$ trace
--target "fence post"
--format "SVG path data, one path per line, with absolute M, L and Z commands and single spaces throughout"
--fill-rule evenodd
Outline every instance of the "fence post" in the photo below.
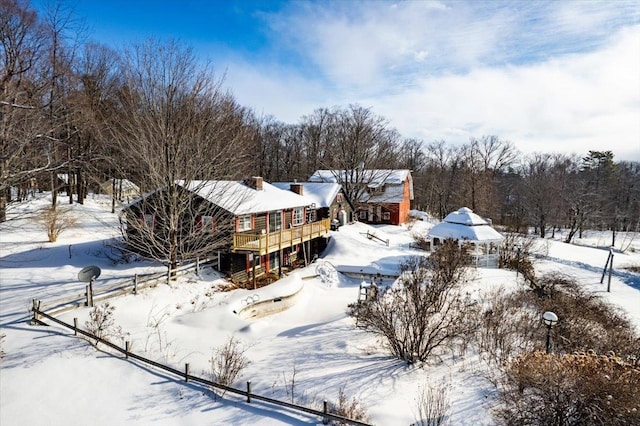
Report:
M 137 294 L 138 278 L 138 273 L 134 274 L 133 285 L 133 294 Z
M 614 256 L 612 251 L 610 254 L 610 259 L 608 275 L 608 279 L 607 292 L 610 292 L 611 279 L 612 275 L 613 264 L 613 260 Z
M 196 259 L 196 274 L 199 275 L 200 273 L 200 260 L 198 256 Z
M 217 254 L 217 266 L 216 268 L 219 273 L 221 269 L 220 264 L 220 252 L 218 249 Z
M 130 347 L 130 343 L 131 342 L 127 341 L 125 343 L 125 358 L 128 359 L 129 355 Z
M 39 302 L 36 301 L 36 299 L 32 299 L 32 307 L 33 317 L 31 322 L 32 324 L 36 324 L 39 318 L 37 313 L 39 305 Z
M 328 403 L 326 399 L 323 402 L 323 412 L 325 415 L 323 418 L 322 423 L 326 425 L 327 424 L 329 423 L 329 419 L 326 415 L 328 412 Z
M 89 292 L 90 298 L 89 296 L 90 301 L 90 305 L 88 306 L 92 307 L 94 306 L 93 293 L 93 281 L 92 279 L 89 283 L 88 288 L 89 288 Z
M 185 382 L 188 382 L 189 380 L 189 363 L 185 363 Z
M 610 250 L 603 270 L 600 282 L 602 284 L 604 280 L 605 275 L 607 271 L 607 270 L 612 254 L 611 250 Z
M 251 389 L 251 381 L 247 381 L 247 403 L 251 403 L 251 395 L 250 397 Z
M 78 318 L 76 317 L 73 318 L 74 326 L 74 335 L 77 336 L 77 332 L 78 326 L 77 327 L 78 322 Z

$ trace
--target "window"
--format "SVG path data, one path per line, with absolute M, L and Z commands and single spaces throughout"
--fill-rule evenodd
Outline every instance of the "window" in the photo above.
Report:
M 250 215 L 244 215 L 246 216 L 242 216 L 238 217 L 238 232 L 250 230 L 252 229 L 252 219 Z
M 384 213 L 383 211 L 383 220 L 388 220 L 386 221 L 390 220 L 390 212 L 385 211 Z
M 293 209 L 292 218 L 292 225 L 296 226 L 301 225 L 304 223 L 304 208 L 295 208 Z
M 336 202 L 340 203 L 344 202 L 344 195 L 342 193 L 338 193 L 336 197 Z
M 317 220 L 316 217 L 317 217 L 316 210 L 312 208 L 308 208 L 306 212 L 306 223 L 311 223 L 316 221 Z
M 281 230 L 282 228 L 282 212 L 280 211 L 274 211 L 269 213 L 269 232 L 276 232 Z
M 215 222 L 213 216 L 201 216 L 200 219 L 200 225 L 201 229 L 206 230 L 215 230 Z
M 259 269 L 262 265 L 262 260 L 261 256 L 251 253 L 247 255 L 249 261 L 249 265 L 250 269 L 253 268 L 255 261 L 255 267 Z
M 154 215 L 152 214 L 143 214 L 143 218 L 144 226 L 149 229 L 153 229 L 155 225 Z
M 362 220 L 367 220 L 367 211 L 365 210 L 360 210 L 359 213 L 359 218 Z

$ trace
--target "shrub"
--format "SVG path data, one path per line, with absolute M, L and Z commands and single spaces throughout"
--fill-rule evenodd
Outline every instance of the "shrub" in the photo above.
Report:
M 109 340 L 110 338 L 119 337 L 122 335 L 121 327 L 116 326 L 113 314 L 115 307 L 108 302 L 103 303 L 105 304 L 95 306 L 89 313 L 89 320 L 85 321 L 85 326 L 89 332 L 99 339 Z M 96 341 L 96 346 L 99 341 Z
M 70 217 L 68 210 L 65 210 L 51 206 L 40 211 L 40 221 L 46 230 L 49 242 L 56 242 L 60 234 L 65 230 L 73 226 L 76 222 L 74 218 Z
M 418 418 L 413 426 L 443 426 L 447 424 L 450 407 L 448 392 L 449 388 L 449 383 L 443 382 L 436 385 L 428 385 L 419 390 L 417 395 L 417 414 Z
M 340 387 L 337 402 L 329 404 L 329 411 L 334 414 L 347 418 L 364 422 L 368 422 L 368 416 L 365 408 L 359 399 L 354 396 L 349 399 L 345 392 L 344 387 Z M 332 421 L 332 425 L 343 425 L 344 423 L 337 421 Z
M 550 425 L 565 426 L 598 424 L 603 425 L 623 425 L 640 424 L 640 369 L 611 353 L 605 356 L 582 352 L 570 355 L 545 354 L 539 351 L 522 355 L 507 364 L 505 369 L 506 383 L 500 394 L 501 405 L 496 411 L 496 416 L 503 425 Z
M 231 336 L 225 344 L 215 350 L 210 360 L 211 376 L 213 381 L 224 386 L 230 386 L 241 376 L 242 372 L 248 365 L 249 361 L 245 354 L 246 348 L 242 346 L 239 340 Z
M 474 322 L 466 320 L 477 313 L 475 306 L 467 300 L 460 286 L 467 278 L 467 258 L 463 251 L 459 250 L 455 242 L 449 242 L 442 245 L 430 258 L 416 256 L 401 265 L 401 276 L 397 283 L 392 286 L 380 290 L 376 298 L 370 300 L 349 305 L 349 312 L 356 320 L 356 326 L 375 334 L 384 337 L 392 355 L 409 363 L 417 361 L 426 361 L 436 350 L 447 346 L 456 339 L 465 338 L 473 331 Z

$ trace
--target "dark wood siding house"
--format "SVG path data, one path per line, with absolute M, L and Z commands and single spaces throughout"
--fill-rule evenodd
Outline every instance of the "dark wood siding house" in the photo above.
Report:
M 220 251 L 222 261 L 221 269 L 231 277 L 235 282 L 249 286 L 256 285 L 256 279 L 265 274 L 281 275 L 283 268 L 288 268 L 308 262 L 325 248 L 330 228 L 330 220 L 309 214 L 312 210 L 313 200 L 288 190 L 282 190 L 264 181 L 259 177 L 254 177 L 241 181 L 220 181 L 192 182 L 181 186 L 182 190 L 191 191 L 199 211 L 206 211 L 200 204 L 206 203 L 211 211 L 220 210 L 225 213 L 216 215 L 217 224 L 210 228 L 213 234 L 228 229 L 222 236 L 225 242 L 214 251 Z M 154 211 L 146 211 L 144 206 L 150 206 L 154 204 L 144 202 L 144 198 L 129 206 L 129 220 L 149 220 Z M 197 215 L 187 214 L 184 221 L 191 222 L 200 220 Z
M 360 170 L 356 173 L 350 173 L 344 170 L 317 170 L 308 180 L 312 182 L 342 182 L 359 187 L 357 200 L 350 200 L 355 207 L 358 220 L 363 222 L 375 224 L 380 223 L 398 225 L 408 221 L 411 202 L 414 197 L 412 176 L 409 169 L 373 169 L 371 170 Z M 358 176 L 359 182 L 347 182 L 354 176 Z

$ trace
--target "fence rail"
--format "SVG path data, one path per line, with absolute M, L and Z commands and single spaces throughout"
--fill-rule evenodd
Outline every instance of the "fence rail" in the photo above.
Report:
M 323 405 L 323 410 L 318 410 L 284 401 L 278 400 L 251 392 L 251 382 L 247 381 L 247 390 L 238 389 L 196 376 L 189 374 L 189 364 L 186 362 L 184 371 L 171 367 L 149 359 L 134 353 L 129 350 L 129 342 L 126 343 L 124 348 L 97 336 L 76 326 L 78 321 L 74 318 L 74 325 L 69 324 L 43 311 L 40 302 L 34 299 L 32 308 L 33 316 L 32 321 L 34 324 L 49 325 L 41 319 L 44 318 L 64 327 L 73 330 L 75 335 L 82 335 L 98 343 L 99 342 L 125 355 L 125 359 L 134 359 L 180 377 L 186 382 L 196 382 L 214 388 L 245 397 L 247 403 L 251 403 L 252 398 L 266 403 L 309 414 L 322 418 L 323 424 L 328 424 L 330 420 L 334 420 L 343 424 L 348 424 L 358 426 L 371 426 L 371 424 L 348 418 L 329 412 L 326 399 Z
M 133 278 L 98 287 L 86 285 L 84 293 L 78 293 L 68 296 L 43 302 L 41 310 L 49 312 L 52 315 L 57 315 L 80 307 L 91 306 L 95 303 L 126 294 L 135 294 L 140 290 L 158 285 L 161 281 L 168 280 L 187 273 L 193 270 L 197 272 L 206 265 L 215 265 L 219 270 L 219 258 L 216 257 L 184 264 L 174 270 L 157 273 L 141 275 L 136 274 Z

